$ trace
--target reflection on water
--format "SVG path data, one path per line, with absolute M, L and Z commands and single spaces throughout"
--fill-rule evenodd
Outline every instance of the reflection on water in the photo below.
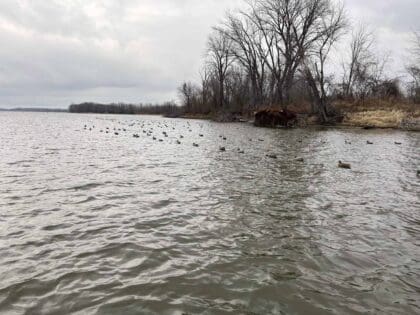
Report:
M 392 131 L 324 130 L 278 130 L 258 129 L 246 124 L 220 124 L 202 121 L 168 120 L 159 117 L 16 113 L 0 113 L 0 160 L 0 313 L 21 314 L 360 314 L 418 314 L 420 310 L 419 294 L 420 288 L 420 179 L 415 175 L 420 166 L 420 134 Z M 338 159 L 352 164 L 352 170 L 337 169 Z M 266 157 L 267 153 L 277 154 L 277 160 Z M 219 146 L 226 146 L 226 152 L 220 152 Z M 375 144 L 366 145 L 367 139 Z

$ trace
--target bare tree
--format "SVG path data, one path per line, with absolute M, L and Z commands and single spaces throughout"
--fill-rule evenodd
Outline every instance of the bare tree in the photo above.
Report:
M 408 83 L 408 92 L 411 99 L 416 103 L 420 103 L 420 32 L 414 32 L 412 38 L 411 59 L 410 64 L 406 67 L 407 71 L 411 78 L 411 82 Z
M 367 74 L 369 68 L 373 63 L 373 54 L 371 50 L 374 43 L 373 33 L 368 30 L 365 26 L 361 26 L 353 33 L 350 45 L 350 57 L 347 63 L 343 62 L 343 93 L 346 98 L 351 98 L 355 96 L 357 85 L 363 84 L 368 75 Z
M 218 89 L 217 93 L 218 97 L 217 105 L 219 109 L 223 109 L 225 104 L 225 87 L 227 74 L 230 67 L 234 61 L 232 54 L 232 43 L 230 39 L 225 35 L 225 33 L 215 29 L 213 33 L 209 38 L 208 42 L 207 55 L 208 56 L 207 61 L 209 68 L 213 72 L 218 84 Z
M 306 56 L 301 69 L 306 80 L 310 88 L 313 102 L 318 112 L 322 123 L 328 122 L 327 103 L 328 94 L 327 93 L 330 81 L 325 72 L 325 68 L 328 56 L 333 46 L 344 33 L 344 30 L 346 26 L 346 21 L 344 17 L 344 11 L 342 6 L 338 7 L 331 6 L 329 14 L 324 17 L 322 29 L 319 30 L 320 34 L 318 40 L 309 51 L 306 52 Z
M 313 48 L 323 35 L 323 29 L 324 23 L 331 13 L 332 0 L 258 0 L 257 6 L 254 10 L 254 20 L 266 34 L 274 33 L 273 42 L 275 49 L 274 51 L 269 51 L 272 55 L 269 54 L 272 76 L 276 84 L 276 91 L 273 102 L 280 102 L 285 108 L 290 101 L 290 93 L 296 73 L 301 65 L 307 51 Z M 267 36 L 270 42 L 270 36 Z
M 226 21 L 222 27 L 217 29 L 232 41 L 232 45 L 231 50 L 232 54 L 241 66 L 245 69 L 250 82 L 251 92 L 251 107 L 255 109 L 259 105 L 263 102 L 264 94 L 265 70 L 265 58 L 261 58 L 261 34 L 255 24 L 248 18 L 248 13 L 242 12 L 237 15 L 228 14 Z
M 182 101 L 183 107 L 184 105 L 187 112 L 191 112 L 193 104 L 194 92 L 194 88 L 192 83 L 188 82 L 185 82 L 179 87 L 178 92 L 180 97 Z

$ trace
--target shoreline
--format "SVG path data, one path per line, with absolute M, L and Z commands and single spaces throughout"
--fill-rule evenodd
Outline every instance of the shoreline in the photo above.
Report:
M 379 123 L 373 119 L 371 120 L 364 120 L 350 119 L 345 118 L 343 122 L 332 124 L 323 124 L 308 121 L 309 116 L 299 122 L 295 128 L 300 128 L 304 129 L 309 128 L 337 128 L 371 130 L 375 129 L 408 131 L 415 132 L 420 132 L 420 117 L 411 117 L 407 114 L 404 118 L 398 121 L 383 123 Z M 223 123 L 247 123 L 254 124 L 253 119 L 244 118 L 239 120 L 225 121 L 219 121 L 214 115 L 210 114 L 206 115 L 202 114 L 196 114 L 188 113 L 175 118 L 186 119 L 205 120 Z M 355 112 L 351 113 L 346 113 L 345 116 L 353 114 L 364 114 L 368 112 Z M 281 127 L 275 127 L 272 129 L 283 128 Z M 388 112 L 392 115 L 392 110 Z M 269 127 L 259 127 L 262 128 L 271 128 Z

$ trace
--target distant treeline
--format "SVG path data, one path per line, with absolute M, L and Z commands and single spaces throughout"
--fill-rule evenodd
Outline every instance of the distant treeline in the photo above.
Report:
M 63 112 L 67 112 L 67 109 L 46 108 L 13 108 L 11 109 L 0 109 L 0 111 L 5 111 L 24 112 L 59 112 L 59 113 Z
M 69 113 L 89 113 L 112 114 L 129 114 L 158 115 L 173 116 L 177 116 L 181 114 L 181 108 L 172 102 L 168 102 L 161 104 L 126 104 L 122 103 L 112 104 L 103 104 L 88 102 L 80 104 L 73 104 L 69 106 Z

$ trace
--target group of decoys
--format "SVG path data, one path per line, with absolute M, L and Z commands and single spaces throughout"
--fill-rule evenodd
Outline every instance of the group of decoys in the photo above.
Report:
M 351 164 L 347 163 L 344 163 L 341 161 L 338 162 L 338 167 L 344 169 L 351 169 Z M 368 145 L 372 145 L 375 144 L 371 141 L 367 140 L 366 143 Z M 394 144 L 397 145 L 402 145 L 402 143 L 400 142 L 395 141 Z M 345 144 L 349 144 L 350 146 L 351 142 L 346 140 L 345 140 Z M 417 174 L 417 176 L 420 176 L 420 171 L 418 171 Z
M 155 141 L 164 142 L 162 138 L 157 138 L 154 134 L 154 127 L 161 128 L 170 128 L 166 123 L 158 123 L 157 126 L 152 124 L 151 122 L 146 123 L 145 121 L 141 123 L 137 122 L 137 124 L 142 128 L 142 133 L 150 137 Z M 108 134 L 112 132 L 116 135 L 118 135 L 122 132 L 127 132 L 127 128 L 113 128 L 112 130 L 108 127 L 107 127 L 99 132 Z M 340 160 L 337 166 L 342 169 L 350 169 L 352 168 L 350 163 L 345 163 Z M 271 159 L 276 159 L 279 157 L 274 153 L 268 153 L 264 156 Z M 180 145 L 182 144 L 181 139 L 185 139 L 183 135 L 179 135 L 174 143 Z M 88 125 L 84 125 L 84 130 L 92 131 L 96 127 L 94 126 L 88 127 Z M 193 132 L 193 131 L 189 122 L 184 126 L 189 132 Z M 220 146 L 219 149 L 220 152 L 227 152 L 226 146 Z M 163 138 L 168 138 L 169 136 L 167 131 L 162 131 Z M 240 154 L 244 154 L 246 152 L 238 147 L 236 151 Z M 304 159 L 298 157 L 294 160 L 297 162 L 304 162 Z M 132 136 L 135 138 L 140 138 L 140 134 L 135 132 Z M 223 135 L 218 136 L 224 141 L 226 141 L 227 137 Z M 199 147 L 199 143 L 193 142 L 193 147 Z M 373 145 L 374 143 L 368 140 L 366 142 L 367 145 Z M 202 132 L 197 135 L 201 138 L 205 137 Z M 133 127 L 136 125 L 136 122 L 133 122 L 128 126 Z M 264 139 L 257 138 L 257 141 L 264 142 Z M 345 139 L 345 144 L 351 144 L 351 142 Z M 393 142 L 397 145 L 402 145 L 402 142 Z M 417 176 L 420 176 L 420 170 L 417 171 Z M 249 142 L 253 141 L 253 139 L 249 138 Z M 176 130 L 174 126 L 171 130 Z M 326 143 L 324 140 L 322 143 Z M 302 141 L 298 141 L 301 143 Z

